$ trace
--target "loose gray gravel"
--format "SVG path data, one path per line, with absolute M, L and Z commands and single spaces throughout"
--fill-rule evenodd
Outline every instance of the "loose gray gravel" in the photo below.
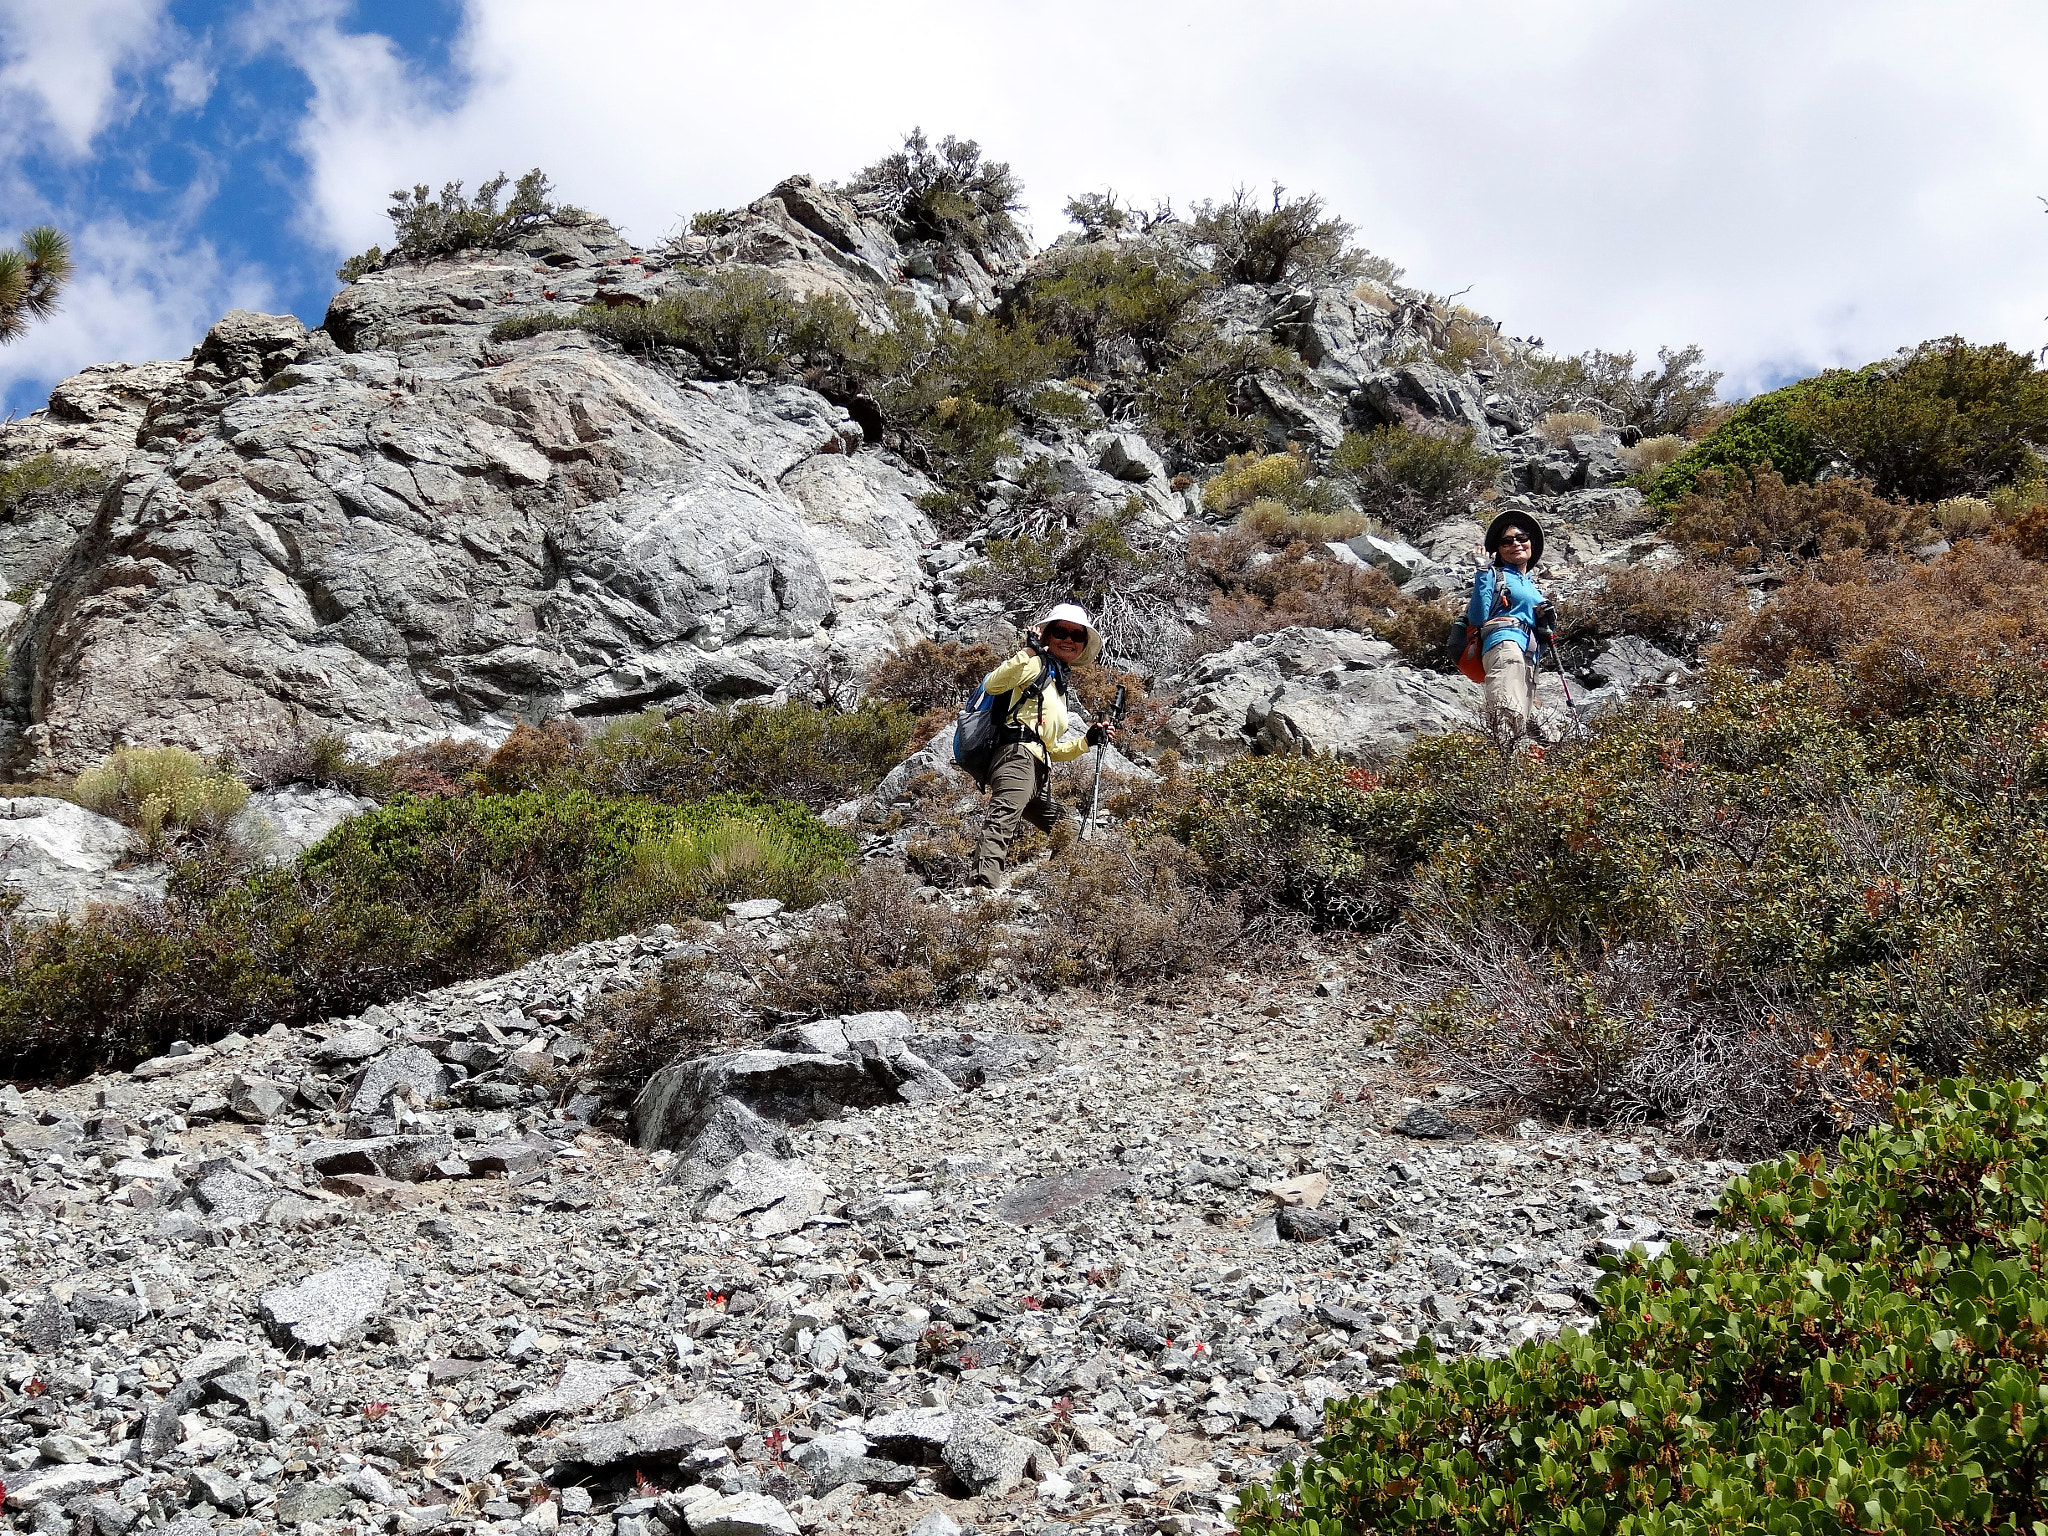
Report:
M 802 1226 L 766 1235 L 667 1181 L 677 1154 L 636 1150 L 575 1083 L 579 1022 L 598 996 L 646 977 L 684 941 L 658 929 L 322 1027 L 222 1042 L 59 1089 L 0 1093 L 5 1300 L 0 1302 L 0 1472 L 13 1526 L 55 1536 L 123 1536 L 148 1529 L 471 1536 L 764 1536 L 819 1531 L 1194 1533 L 1227 1525 L 1240 1487 L 1306 1450 L 1328 1398 L 1378 1389 L 1423 1334 L 1442 1350 L 1496 1352 L 1584 1321 L 1597 1250 L 1702 1238 L 1700 1214 L 1738 1164 L 1694 1159 L 1652 1137 L 1475 1124 L 1448 1089 L 1411 1078 L 1382 1039 L 1387 1012 L 1350 977 L 1350 951 L 1320 951 L 1284 976 L 1207 980 L 1170 999 L 1006 996 L 922 1017 L 918 1029 L 1023 1033 L 1045 1048 L 1038 1075 L 920 1102 L 845 1111 L 793 1129 L 788 1149 L 827 1189 Z M 734 918 L 776 942 L 781 917 Z

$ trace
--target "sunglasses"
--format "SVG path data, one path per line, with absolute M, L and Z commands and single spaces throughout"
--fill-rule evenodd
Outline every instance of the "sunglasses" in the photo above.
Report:
M 1060 626 L 1053 626 L 1043 630 L 1044 638 L 1049 642 L 1083 644 L 1087 641 L 1087 631 Z
M 1528 544 L 1532 541 L 1526 533 L 1512 531 L 1503 534 L 1500 540 L 1501 544 L 1514 543 Z

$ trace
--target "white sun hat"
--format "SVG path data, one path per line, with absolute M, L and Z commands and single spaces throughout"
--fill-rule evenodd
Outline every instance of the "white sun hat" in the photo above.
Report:
M 1041 619 L 1039 627 L 1041 632 L 1045 626 L 1056 623 L 1077 625 L 1087 630 L 1088 638 L 1080 658 L 1080 663 L 1092 663 L 1098 658 L 1102 648 L 1102 636 L 1084 609 L 1074 603 L 1063 603 L 1054 607 Z

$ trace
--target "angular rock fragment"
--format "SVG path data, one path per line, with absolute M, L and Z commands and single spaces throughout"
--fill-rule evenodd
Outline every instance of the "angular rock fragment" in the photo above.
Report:
M 486 1427 L 522 1434 L 532 1431 L 558 1415 L 589 1408 L 620 1389 L 641 1379 L 625 1362 L 601 1361 L 572 1361 L 565 1368 L 555 1387 L 536 1393 L 529 1393 L 488 1419 Z
M 917 1462 L 936 1461 L 954 1432 L 954 1415 L 944 1408 L 922 1407 L 889 1411 L 869 1419 L 863 1432 L 870 1444 L 890 1457 Z
M 454 1138 L 444 1134 L 409 1134 L 341 1140 L 314 1140 L 299 1149 L 297 1156 L 302 1164 L 321 1175 L 364 1174 L 404 1182 L 416 1182 L 433 1176 L 436 1164 L 454 1155 Z
M 732 1052 L 675 1063 L 655 1074 L 634 1100 L 633 1115 L 636 1142 L 645 1149 L 688 1147 L 724 1099 L 737 1100 L 763 1119 L 786 1125 L 799 1125 L 846 1107 L 867 1107 L 895 1100 L 894 1083 L 867 1070 L 865 1064 L 822 1054 L 757 1049 Z
M 260 1304 L 261 1315 L 279 1344 L 311 1351 L 325 1349 L 359 1334 L 381 1310 L 391 1284 L 391 1272 L 382 1261 L 362 1258 L 318 1273 L 296 1284 L 264 1292 Z
M 237 1073 L 232 1081 L 227 1099 L 228 1111 L 238 1119 L 252 1123 L 265 1123 L 276 1117 L 283 1109 L 288 1101 L 286 1092 L 276 1084 L 267 1080 Z
M 32 1512 L 46 1505 L 62 1506 L 80 1495 L 87 1495 L 125 1480 L 130 1474 L 120 1466 L 105 1466 L 88 1463 L 78 1463 L 7 1475 L 5 1508 Z
M 684 1511 L 690 1536 L 798 1536 L 798 1527 L 794 1518 L 780 1502 L 764 1494 L 741 1492 L 687 1501 Z
M 278 1189 L 227 1159 L 212 1159 L 200 1165 L 192 1186 L 194 1196 L 210 1223 L 216 1226 L 236 1226 L 259 1222 L 281 1193 Z
M 415 1104 L 425 1106 L 443 1097 L 447 1091 L 447 1076 L 443 1067 L 431 1054 L 419 1046 L 399 1045 L 384 1051 L 362 1068 L 352 1085 L 349 1106 L 352 1127 L 372 1119 L 394 1091 L 404 1090 Z
M 308 1057 L 317 1064 L 329 1066 L 347 1066 L 370 1060 L 386 1050 L 390 1043 L 386 1036 L 374 1028 L 356 1026 L 329 1037 L 311 1049 Z
M 748 1216 L 748 1230 L 757 1239 L 793 1232 L 821 1210 L 830 1190 L 806 1164 L 797 1160 L 778 1160 L 748 1151 L 726 1166 L 697 1205 L 697 1219 L 725 1222 Z
M 560 1460 L 596 1469 L 634 1462 L 672 1459 L 697 1447 L 717 1445 L 736 1446 L 750 1428 L 750 1419 L 740 1407 L 728 1399 L 707 1393 L 686 1405 L 649 1410 L 613 1423 L 580 1427 L 557 1438 L 556 1445 Z
M 498 1468 L 518 1459 L 519 1451 L 516 1442 L 500 1428 L 487 1427 L 472 1434 L 440 1461 L 435 1468 L 437 1475 L 447 1481 L 464 1484 L 480 1481 Z
M 297 1525 L 335 1519 L 346 1510 L 351 1496 L 346 1489 L 336 1484 L 306 1481 L 287 1484 L 278 1494 L 275 1517 L 278 1524 Z
M 1100 1167 L 1079 1169 L 1046 1178 L 1028 1181 L 1000 1198 L 992 1213 L 999 1219 L 1023 1226 L 1058 1221 L 1100 1197 L 1125 1189 L 1133 1182 L 1130 1174 L 1119 1168 Z
M 77 1331 L 75 1318 L 65 1303 L 52 1294 L 45 1293 L 34 1300 L 20 1326 L 24 1340 L 36 1353 L 53 1353 L 71 1341 Z
M 943 1450 L 944 1465 L 971 1495 L 1001 1497 L 1015 1489 L 1022 1480 L 1031 1450 L 1031 1443 L 976 1413 L 957 1415 L 953 1430 Z
M 1442 1112 L 1429 1105 L 1417 1105 L 1394 1128 L 1398 1134 L 1417 1139 L 1442 1140 L 1454 1137 L 1457 1128 Z

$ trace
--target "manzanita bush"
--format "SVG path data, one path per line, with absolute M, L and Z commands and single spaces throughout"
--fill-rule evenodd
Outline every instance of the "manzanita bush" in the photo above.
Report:
M 1894 1126 L 1842 1141 L 1832 1162 L 1819 1152 L 1760 1166 L 1723 1192 L 1717 1221 L 1740 1234 L 1700 1256 L 1677 1244 L 1662 1258 L 1610 1261 L 1593 1330 L 1519 1348 L 1506 1359 L 1438 1360 L 1426 1343 L 1407 1361 L 1404 1381 L 1375 1398 L 1330 1403 L 1319 1455 L 1247 1497 L 1240 1524 L 1247 1536 L 1331 1536 L 1356 1531 L 1664 1536 L 1695 1533 L 2048 1533 L 2048 1089 L 2039 1081 L 1948 1082 L 1899 1098 Z

